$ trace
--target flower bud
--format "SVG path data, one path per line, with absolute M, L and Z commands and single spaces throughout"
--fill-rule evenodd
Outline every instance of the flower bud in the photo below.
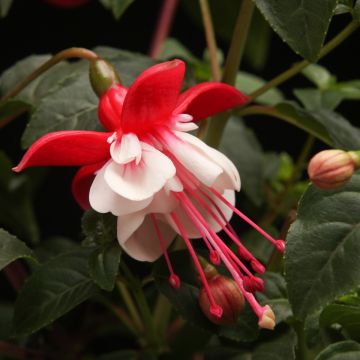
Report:
M 210 302 L 204 287 L 200 289 L 199 298 L 199 304 L 202 311 L 209 320 L 214 323 L 220 325 L 232 324 L 236 322 L 245 305 L 244 297 L 236 282 L 229 278 L 219 275 L 217 275 L 209 279 L 209 287 L 216 303 L 222 309 L 222 313 L 221 317 L 215 315 L 211 308 Z
M 355 169 L 360 166 L 360 160 L 358 152 L 348 152 L 341 150 L 327 150 L 317 153 L 310 161 L 308 167 L 308 173 L 311 180 L 318 188 L 325 189 L 333 189 L 344 185 L 351 177 Z
M 121 84 L 121 80 L 120 77 L 112 65 L 107 61 L 100 58 L 90 61 L 90 66 L 89 73 L 91 85 L 95 93 L 100 97 L 105 93 L 108 89 L 117 84 Z

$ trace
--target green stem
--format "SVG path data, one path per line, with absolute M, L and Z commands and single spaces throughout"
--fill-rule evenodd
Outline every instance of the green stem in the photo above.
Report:
M 103 296 L 99 296 L 98 295 L 97 300 L 114 314 L 137 338 L 141 335 L 139 330 L 132 320 L 130 318 L 123 309 L 119 307 L 114 305 L 113 303 Z
M 119 281 L 118 280 L 116 284 L 122 298 L 123 299 L 131 317 L 138 331 L 143 331 L 144 329 L 143 323 L 140 316 L 138 311 L 128 290 L 126 286 L 123 282 Z
M 230 48 L 227 57 L 224 70 L 222 81 L 228 84 L 233 85 L 235 84 L 236 76 L 240 66 L 244 51 L 250 25 L 254 8 L 254 2 L 251 0 L 243 0 L 241 4 L 240 10 L 235 27 L 232 37 Z
M 308 60 L 304 60 L 294 65 L 292 68 L 291 68 L 275 77 L 263 86 L 257 90 L 250 94 L 251 99 L 253 100 L 261 95 L 270 89 L 277 86 L 286 81 L 300 72 L 307 66 L 311 64 Z M 321 50 L 319 54 L 319 59 L 324 57 L 340 44 L 356 30 L 360 25 L 360 23 L 354 20 L 353 20 L 337 35 L 324 46 Z
M 222 81 L 227 84 L 234 85 L 236 80 L 236 76 L 241 62 L 251 20 L 254 8 L 254 4 L 252 0 L 243 0 L 241 5 L 240 10 L 235 27 L 225 65 Z M 205 137 L 205 142 L 214 148 L 218 148 L 230 113 L 223 113 L 216 116 L 209 121 Z
M 63 60 L 71 58 L 83 58 L 88 60 L 92 60 L 98 58 L 98 55 L 92 51 L 84 48 L 70 48 L 62 51 L 56 54 L 33 72 L 26 78 L 21 82 L 11 91 L 2 98 L 1 101 L 5 101 L 15 96 L 36 78 L 55 65 Z
M 146 335 L 149 341 L 149 345 L 154 346 L 158 351 L 161 344 L 157 334 L 154 322 L 150 308 L 139 281 L 130 271 L 123 261 L 120 266 L 129 284 L 141 315 L 145 325 Z
M 220 81 L 221 77 L 221 72 L 220 67 L 218 62 L 217 51 L 217 46 L 216 41 L 211 14 L 209 7 L 208 0 L 199 0 L 204 28 L 206 39 L 208 51 L 209 51 L 211 67 L 212 77 L 214 81 Z
M 284 188 L 282 192 L 278 196 L 273 203 L 269 212 L 265 214 L 263 218 L 260 222 L 261 226 L 264 226 L 273 222 L 281 211 L 283 210 L 287 197 L 293 186 L 295 182 L 299 177 L 303 171 L 304 165 L 315 142 L 315 138 L 311 135 L 309 135 L 300 153 L 292 173 L 290 177 L 286 183 Z
M 172 308 L 170 303 L 164 295 L 160 294 L 159 295 L 155 305 L 153 319 L 154 319 L 154 323 L 160 336 L 164 337 L 168 326 L 171 315 Z

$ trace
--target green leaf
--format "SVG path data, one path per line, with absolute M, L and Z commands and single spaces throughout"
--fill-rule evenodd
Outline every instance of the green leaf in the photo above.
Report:
M 343 304 L 331 304 L 325 308 L 321 314 L 320 318 L 320 322 L 321 326 L 329 326 L 336 323 L 341 325 L 346 331 L 349 336 L 353 339 L 359 341 L 360 339 L 360 306 L 347 305 Z
M 294 94 L 302 103 L 307 110 L 311 111 L 325 109 L 333 110 L 339 105 L 344 98 L 344 96 L 341 91 L 333 90 L 329 90 L 323 91 L 316 89 L 295 89 Z
M 4 153 L 0 151 L 0 170 L 1 174 L 0 185 L 0 224 L 10 230 L 15 235 L 24 240 L 36 243 L 39 241 L 39 229 L 38 229 L 34 212 L 32 199 L 34 188 L 30 174 L 34 174 L 39 173 L 38 168 L 25 174 L 15 174 L 12 170 L 13 166 L 8 158 Z
M 276 319 L 276 324 L 286 320 L 293 315 L 287 298 L 286 284 L 284 278 L 278 273 L 271 272 L 267 271 L 262 277 L 266 285 L 264 293 L 258 293 L 257 297 L 262 305 L 269 305 L 275 313 Z
M 247 128 L 239 118 L 233 117 L 228 121 L 220 148 L 234 163 L 241 173 L 242 188 L 250 199 L 257 205 L 261 205 L 263 201 L 264 171 L 265 164 L 264 159 L 264 154 L 260 144 L 252 131 Z
M 198 63 L 201 61 L 195 57 L 196 56 L 192 54 L 190 50 L 185 47 L 181 42 L 174 38 L 170 38 L 172 37 L 166 39 L 163 43 L 161 48 L 161 52 L 158 59 L 165 60 L 176 58 L 180 58 L 190 63 Z
M 255 344 L 254 348 L 247 349 L 243 346 L 238 348 L 232 347 L 233 348 L 217 347 L 208 347 L 206 350 L 206 360 L 213 360 L 223 359 L 236 360 L 295 360 L 295 356 L 296 334 L 291 330 L 271 336 L 271 337 Z
M 23 146 L 27 147 L 39 138 L 49 132 L 63 130 L 97 130 L 101 129 L 97 114 L 98 100 L 91 88 L 88 75 L 88 61 L 80 61 L 76 63 L 67 64 L 67 73 L 47 95 L 43 96 L 33 113 L 29 123 L 23 135 L 22 142 Z M 98 54 L 111 62 L 119 72 L 125 87 L 129 85 L 141 71 L 153 64 L 153 61 L 146 57 L 141 55 L 106 47 L 100 47 L 93 50 Z
M 330 110 L 326 109 L 311 112 L 311 115 L 321 124 L 326 128 L 336 147 L 341 148 L 347 150 L 358 150 L 360 147 L 360 129 L 354 126 L 346 119 L 340 114 Z
M 12 99 L 4 102 L 0 102 L 0 125 L 2 124 L 6 124 L 6 121 L 13 117 L 16 117 L 24 112 L 31 110 L 31 106 L 25 102 L 20 100 L 14 100 Z
M 326 36 L 333 13 L 337 4 L 337 0 L 324 0 L 320 1 L 306 0 L 299 1 L 297 0 L 254 0 L 256 5 L 269 23 L 278 34 L 294 51 L 313 63 L 317 58 Z
M 343 341 L 330 345 L 319 354 L 314 360 L 358 360 L 360 357 L 360 344 L 353 341 Z
M 13 0 L 0 0 L 0 16 L 1 18 L 5 17 L 8 13 L 12 4 Z
M 255 340 L 259 332 L 256 316 L 247 304 L 240 316 L 237 323 L 231 326 L 217 326 L 209 321 L 202 313 L 198 304 L 198 299 L 199 285 L 195 282 L 196 270 L 191 266 L 183 266 L 191 262 L 187 251 L 178 251 L 170 254 L 171 259 L 176 273 L 181 279 L 181 285 L 179 289 L 175 289 L 171 287 L 168 280 L 169 275 L 165 260 L 162 258 L 157 261 L 154 268 L 154 275 L 156 284 L 160 292 L 165 295 L 177 311 L 192 324 L 205 330 L 216 333 L 220 336 L 237 341 L 250 341 Z
M 268 108 L 260 109 L 255 113 L 274 116 L 282 119 L 304 130 L 318 138 L 330 146 L 334 146 L 348 150 L 356 149 L 360 148 L 360 130 L 356 127 L 350 124 L 349 121 L 339 114 L 330 110 L 325 109 L 310 111 L 302 108 L 294 102 L 285 102 L 275 106 L 274 108 Z
M 99 248 L 94 250 L 89 259 L 90 274 L 93 279 L 98 286 L 102 289 L 108 291 L 112 291 L 114 287 L 117 274 L 120 262 L 121 254 L 121 248 L 117 242 L 104 247 Z
M 236 78 L 236 82 L 235 86 L 240 90 L 247 94 L 249 94 L 263 86 L 266 82 L 262 79 L 252 74 L 244 72 L 239 72 Z M 277 88 L 273 88 L 254 100 L 258 103 L 269 105 L 275 105 L 284 100 L 284 97 L 281 91 L 280 92 Z
M 14 236 L 10 234 L 6 231 L 0 228 L 0 271 L 9 264 L 17 259 L 22 258 L 27 258 L 36 261 L 32 250 L 26 246 L 26 244 L 19 240 Z
M 302 70 L 302 74 L 312 82 L 320 89 L 324 90 L 329 88 L 335 81 L 335 77 L 324 67 L 317 64 L 310 64 Z
M 360 173 L 355 173 L 351 181 L 340 189 L 329 191 L 322 191 L 311 185 L 304 194 L 299 205 L 297 220 L 292 224 L 287 237 L 287 244 L 285 262 L 285 269 L 289 298 L 295 315 L 302 319 L 360 284 L 360 229 L 358 216 L 360 209 Z
M 14 323 L 15 331 L 17 335 L 25 335 L 30 334 L 38 330 L 51 323 L 93 295 L 98 290 L 89 275 L 88 263 L 89 251 L 87 248 L 82 250 L 60 255 L 50 260 L 39 267 L 28 279 L 19 295 L 15 304 Z
M 353 10 L 353 13 L 354 19 L 360 22 L 360 0 L 357 0 Z
M 100 0 L 104 7 L 112 11 L 113 15 L 117 21 L 118 21 L 127 9 L 134 1 L 135 0 Z
M 49 238 L 43 239 L 38 246 L 34 250 L 40 262 L 44 262 L 61 254 L 73 251 L 79 250 L 81 245 L 65 237 L 59 236 L 54 236 Z
M 13 304 L 9 303 L 0 303 L 0 340 L 4 340 L 9 338 L 12 334 L 12 328 L 13 308 Z
M 110 213 L 103 214 L 91 210 L 84 213 L 82 220 L 82 231 L 85 236 L 85 244 L 89 246 L 106 245 L 112 244 L 114 240 L 117 236 L 116 233 L 116 229 L 117 218 Z

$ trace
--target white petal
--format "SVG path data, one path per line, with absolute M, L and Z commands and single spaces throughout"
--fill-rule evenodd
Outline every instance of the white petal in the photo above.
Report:
M 139 228 L 134 232 L 130 238 L 126 241 L 121 244 L 122 248 L 133 258 L 140 261 L 147 261 L 152 262 L 159 258 L 163 253 L 163 251 L 151 220 L 149 216 L 147 216 Z M 166 248 L 170 245 L 176 234 L 172 228 L 166 224 L 161 221 L 157 221 L 158 225 L 164 241 Z M 122 224 L 118 223 L 118 228 Z
M 166 141 L 166 145 L 169 150 L 185 168 L 195 175 L 196 178 L 207 186 L 212 186 L 218 177 L 223 173 L 223 169 L 214 161 L 209 158 L 203 151 L 185 140 L 183 140 L 179 134 L 191 136 L 191 135 L 181 132 L 176 132 L 176 136 L 168 132 L 165 137 Z
M 223 174 L 211 185 L 216 188 L 221 192 L 226 189 L 233 189 L 239 191 L 240 189 L 240 177 L 238 171 L 233 163 L 223 154 L 217 150 L 209 146 L 195 136 L 181 132 L 176 132 L 176 134 L 179 138 L 195 147 L 200 152 L 208 158 L 212 160 L 219 166 L 223 169 Z
M 173 130 L 184 132 L 192 131 L 198 129 L 198 127 L 195 123 L 191 122 L 187 123 L 179 122 L 175 122 L 171 127 L 172 131 Z
M 131 213 L 136 212 L 143 209 L 150 204 L 153 198 L 152 196 L 145 200 L 137 201 L 130 200 L 119 195 L 114 192 L 105 181 L 104 176 L 105 170 L 107 165 L 104 165 L 98 172 L 91 186 L 89 195 L 89 199 L 91 207 L 98 212 L 103 213 L 111 212 L 113 214 L 117 216 Z
M 169 193 L 164 190 L 160 191 L 154 195 L 152 202 L 144 210 L 147 214 L 152 213 L 162 213 L 160 214 L 168 213 L 172 212 L 179 204 L 177 199 L 170 193 Z
M 111 144 L 110 149 L 111 156 L 114 161 L 119 164 L 126 164 L 135 160 L 137 165 L 141 159 L 141 153 L 142 153 L 140 141 L 136 135 L 132 133 L 127 134 L 122 135 L 120 143 L 115 141 Z
M 201 237 L 200 232 L 190 219 L 184 209 L 180 206 L 174 211 L 186 234 L 190 238 L 197 238 Z M 220 220 L 223 225 L 224 221 L 221 215 L 217 212 L 216 206 L 220 209 L 226 220 L 229 221 L 233 213 L 231 209 L 228 207 L 216 197 L 214 195 L 210 195 L 210 197 L 217 206 L 213 205 L 213 203 L 206 199 L 206 203 L 216 215 Z M 189 195 L 189 198 L 192 203 L 200 213 L 208 226 L 215 232 L 219 232 L 222 228 L 218 223 L 205 209 L 202 205 L 198 203 L 195 197 Z M 233 190 L 224 190 L 226 191 L 221 195 L 232 204 L 235 205 L 235 194 Z M 169 215 L 165 215 L 167 220 L 176 232 L 180 233 L 177 227 Z
M 180 180 L 177 176 L 174 176 L 174 177 L 168 180 L 165 185 L 165 190 L 167 193 L 171 191 L 175 192 L 179 192 L 183 191 L 183 185 Z
M 119 216 L 117 220 L 117 237 L 119 242 L 121 246 L 128 240 L 141 225 L 143 222 L 145 218 L 145 212 L 141 211 L 135 213 L 122 216 Z
M 147 199 L 163 188 L 167 181 L 175 175 L 176 171 L 175 167 L 169 158 L 151 146 L 142 142 L 142 155 L 141 160 L 138 165 L 132 163 L 121 165 L 114 162 L 110 163 L 106 168 L 104 177 L 111 189 L 119 195 L 131 200 L 139 201 Z

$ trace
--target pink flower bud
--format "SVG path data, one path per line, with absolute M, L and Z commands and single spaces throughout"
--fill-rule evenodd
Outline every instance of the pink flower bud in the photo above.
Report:
M 213 323 L 220 325 L 232 324 L 236 322 L 245 305 L 244 297 L 236 282 L 231 279 L 221 275 L 217 275 L 209 280 L 209 285 L 211 292 L 218 307 L 222 309 L 222 313 L 220 317 L 215 314 L 212 310 L 209 298 L 204 288 L 201 289 L 199 295 L 199 304 L 206 317 Z
M 348 152 L 341 150 L 326 150 L 318 153 L 309 161 L 308 170 L 309 177 L 314 184 L 321 189 L 333 189 L 344 185 L 351 177 L 354 171 L 359 165 L 359 159 L 357 153 L 353 152 Z

